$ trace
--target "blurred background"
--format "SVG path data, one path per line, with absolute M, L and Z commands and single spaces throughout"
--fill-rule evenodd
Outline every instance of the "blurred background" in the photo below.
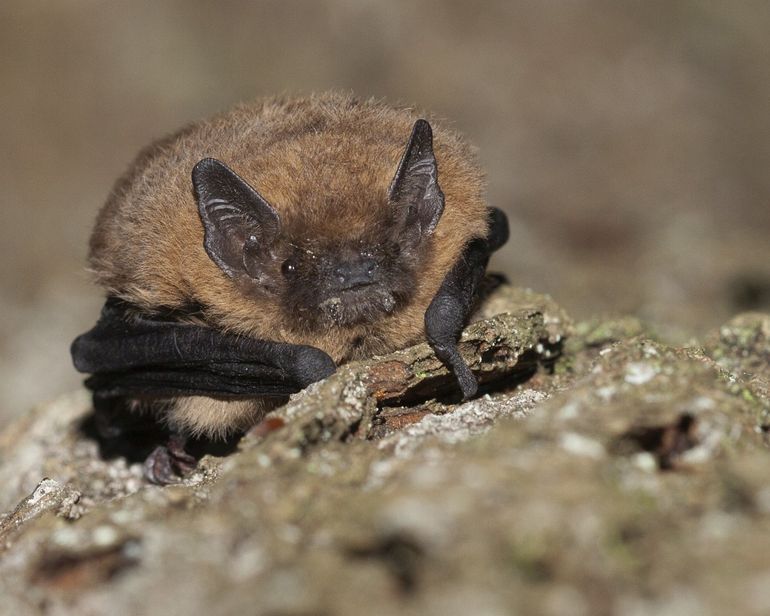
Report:
M 103 300 L 85 272 L 86 244 L 94 218 L 115 180 L 142 146 L 184 124 L 253 97 L 278 93 L 304 93 L 336 88 L 427 108 L 446 118 L 476 146 L 489 178 L 488 201 L 507 210 L 512 226 L 512 239 L 493 264 L 515 283 L 551 294 L 577 318 L 616 312 L 637 314 L 674 342 L 698 335 L 743 309 L 770 309 L 770 4 L 764 0 L 735 2 L 678 0 L 463 1 L 323 0 L 98 2 L 94 0 L 59 0 L 55 3 L 3 0 L 0 7 L 0 114 L 2 220 L 0 234 L 0 426 L 33 404 L 77 386 L 80 378 L 71 367 L 67 348 L 74 336 L 92 325 Z

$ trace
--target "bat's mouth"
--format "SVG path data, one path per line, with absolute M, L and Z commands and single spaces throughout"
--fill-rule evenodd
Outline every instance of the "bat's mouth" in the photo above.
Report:
M 377 282 L 373 281 L 369 281 L 367 282 L 361 282 L 349 285 L 344 287 L 340 289 L 341 292 L 345 292 L 356 291 L 377 285 Z
M 330 324 L 341 326 L 348 326 L 363 322 L 371 322 L 392 312 L 396 306 L 396 300 L 392 293 L 387 290 L 381 285 L 374 282 L 370 282 L 348 287 L 333 293 L 318 304 L 318 308 L 323 320 Z

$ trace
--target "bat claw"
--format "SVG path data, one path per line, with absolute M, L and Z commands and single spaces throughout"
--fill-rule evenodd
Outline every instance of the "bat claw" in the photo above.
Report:
M 463 400 L 468 400 L 474 397 L 478 391 L 478 381 L 468 365 L 462 357 L 454 344 L 434 344 L 433 349 L 440 361 L 454 374 L 463 395 Z
M 455 376 L 463 396 L 463 400 L 466 401 L 474 397 L 478 391 L 478 382 L 474 374 L 458 352 L 455 351 L 449 361 L 451 369 Z
M 144 477 L 153 484 L 164 486 L 180 482 L 183 477 L 193 471 L 197 465 L 197 461 L 195 457 L 184 451 L 183 443 L 172 437 L 167 445 L 158 446 L 149 454 L 144 463 Z
M 466 401 L 475 397 L 478 392 L 478 381 L 468 367 L 464 364 L 465 371 L 455 373 L 458 383 L 463 394 L 463 400 Z

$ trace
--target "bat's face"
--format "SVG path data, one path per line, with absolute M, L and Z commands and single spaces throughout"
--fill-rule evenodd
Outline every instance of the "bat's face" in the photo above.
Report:
M 245 288 L 278 297 L 284 308 L 284 313 L 299 329 L 311 329 L 346 326 L 375 321 L 407 304 L 413 291 L 420 259 L 443 211 L 444 199 L 437 180 L 438 171 L 432 148 L 432 133 L 427 121 L 419 120 L 415 126 L 387 195 L 373 195 L 372 199 L 381 203 L 364 233 L 349 237 L 344 230 L 344 222 L 332 233 L 302 225 L 302 233 L 283 226 L 278 213 L 258 192 L 222 162 L 205 158 L 193 169 L 193 181 L 205 234 L 205 248 L 210 258 L 229 276 Z
M 280 264 L 283 281 L 282 297 L 286 315 L 291 314 L 300 327 L 326 327 L 334 325 L 343 326 L 374 321 L 397 310 L 410 300 L 414 286 L 417 261 L 416 251 L 410 245 L 390 239 L 373 240 L 367 239 L 310 240 L 292 242 L 288 255 Z

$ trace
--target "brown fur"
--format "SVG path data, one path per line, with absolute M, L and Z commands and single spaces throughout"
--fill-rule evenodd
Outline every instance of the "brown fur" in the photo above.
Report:
M 386 207 L 388 188 L 418 115 L 412 109 L 397 109 L 372 100 L 360 101 L 347 95 L 332 93 L 296 99 L 269 99 L 239 106 L 230 111 L 192 125 L 144 149 L 100 212 L 91 240 L 90 265 L 100 286 L 144 310 L 181 309 L 192 304 L 203 306 L 203 319 L 213 326 L 260 338 L 317 346 L 330 354 L 336 362 L 392 351 L 423 339 L 423 315 L 447 272 L 470 240 L 487 234 L 486 206 L 482 198 L 483 182 L 469 147 L 455 134 L 433 123 L 434 149 L 446 206 L 420 268 L 410 304 L 376 322 L 318 332 L 293 329 L 291 320 L 274 297 L 247 295 L 210 260 L 203 247 L 203 230 L 191 184 L 190 171 L 201 158 L 214 157 L 226 163 L 266 198 L 287 226 L 302 225 L 306 233 L 326 237 L 346 236 L 372 226 L 372 207 Z M 192 398 L 179 403 L 167 417 L 183 429 L 212 434 L 223 431 L 223 424 L 241 428 L 263 413 L 242 410 L 243 403 L 219 403 Z

